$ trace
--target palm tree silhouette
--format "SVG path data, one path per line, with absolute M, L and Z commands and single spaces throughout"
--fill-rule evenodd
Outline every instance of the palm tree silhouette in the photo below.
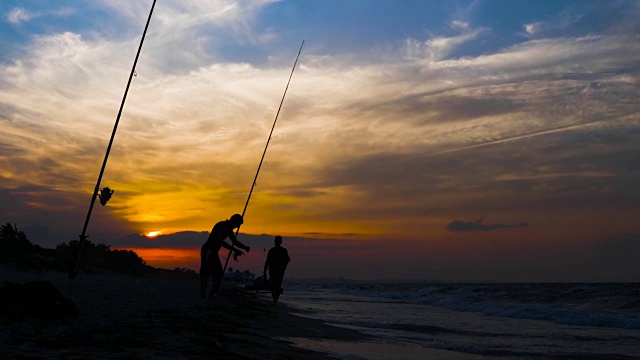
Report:
M 0 227 L 0 239 L 3 243 L 7 245 L 11 244 L 17 247 L 29 247 L 31 244 L 28 239 L 26 235 L 23 231 L 19 231 L 15 223 L 14 222 L 13 227 L 10 223 L 6 223 Z
M 19 262 L 32 251 L 33 246 L 28 239 L 24 232 L 18 230 L 17 226 L 14 224 L 7 223 L 4 225 L 0 226 L 0 262 Z

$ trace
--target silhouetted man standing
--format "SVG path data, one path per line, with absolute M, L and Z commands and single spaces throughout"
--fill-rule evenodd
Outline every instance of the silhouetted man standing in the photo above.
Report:
M 223 273 L 223 269 L 217 252 L 223 247 L 232 250 L 235 256 L 239 256 L 244 253 L 223 241 L 228 237 L 231 240 L 232 244 L 248 252 L 250 247 L 246 246 L 236 239 L 233 229 L 239 228 L 243 223 L 242 215 L 234 214 L 230 219 L 218 222 L 212 229 L 207 241 L 203 245 L 201 249 L 201 266 L 200 270 L 201 290 L 201 297 L 206 298 L 206 289 L 209 277 L 213 279 L 213 286 L 210 292 L 209 298 L 215 297 L 222 281 Z
M 285 270 L 290 260 L 288 252 L 285 248 L 281 246 L 282 242 L 282 236 L 276 236 L 274 240 L 275 246 L 269 250 L 266 261 L 264 266 L 263 277 L 267 277 L 267 268 L 269 271 L 273 304 L 277 304 L 278 299 L 283 290 L 281 288 Z

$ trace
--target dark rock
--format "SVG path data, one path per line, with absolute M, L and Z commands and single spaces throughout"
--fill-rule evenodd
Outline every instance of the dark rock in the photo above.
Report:
M 23 284 L 17 284 L 6 281 L 0 290 L 0 317 L 14 319 L 78 319 L 78 310 L 75 304 L 70 300 L 64 297 L 58 289 L 52 283 L 45 281 L 36 281 Z

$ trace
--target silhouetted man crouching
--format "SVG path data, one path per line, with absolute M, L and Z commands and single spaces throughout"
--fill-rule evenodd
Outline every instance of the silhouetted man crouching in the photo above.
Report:
M 205 299 L 207 285 L 209 277 L 212 277 L 213 285 L 209 297 L 215 297 L 222 281 L 223 273 L 223 269 L 217 252 L 223 247 L 232 250 L 235 256 L 239 256 L 244 253 L 223 241 L 227 238 L 231 239 L 232 244 L 249 252 L 250 247 L 246 246 L 236 239 L 235 235 L 233 230 L 240 227 L 243 223 L 243 217 L 238 214 L 234 214 L 230 219 L 218 222 L 212 229 L 207 241 L 203 245 L 201 249 L 201 266 L 200 270 L 201 290 L 201 297 Z

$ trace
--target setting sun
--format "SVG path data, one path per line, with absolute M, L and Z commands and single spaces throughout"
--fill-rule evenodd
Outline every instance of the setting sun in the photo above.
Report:
M 149 238 L 154 238 L 159 235 L 162 234 L 162 231 L 150 231 L 152 232 L 148 232 L 145 236 Z

